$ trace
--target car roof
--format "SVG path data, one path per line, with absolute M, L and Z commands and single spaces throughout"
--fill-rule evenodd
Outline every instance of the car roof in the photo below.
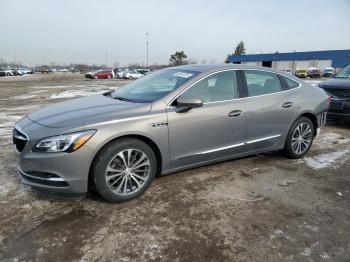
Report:
M 228 69 L 251 69 L 264 70 L 273 72 L 277 71 L 267 67 L 263 67 L 255 66 L 240 64 L 194 64 L 190 65 L 185 65 L 167 68 L 170 69 L 177 69 L 194 71 L 198 71 L 203 73 L 211 71 L 216 71 Z

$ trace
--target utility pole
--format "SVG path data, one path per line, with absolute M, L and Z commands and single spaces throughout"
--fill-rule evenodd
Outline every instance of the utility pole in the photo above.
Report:
M 295 67 L 294 69 L 295 65 L 295 56 L 296 50 L 294 50 L 293 54 L 293 58 L 292 71 L 292 75 L 294 75 Z
M 149 66 L 149 34 L 148 32 L 144 35 L 146 35 L 146 63 L 148 69 Z

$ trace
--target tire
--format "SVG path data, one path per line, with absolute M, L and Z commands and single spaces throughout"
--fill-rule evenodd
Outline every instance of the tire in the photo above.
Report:
M 92 173 L 93 181 L 97 192 L 102 198 L 110 202 L 125 202 L 140 196 L 145 192 L 152 182 L 156 174 L 157 166 L 157 162 L 154 151 L 145 143 L 137 139 L 125 138 L 113 142 L 104 147 L 98 154 L 93 164 Z
M 312 145 L 315 134 L 315 130 L 313 122 L 309 118 L 305 117 L 299 117 L 293 124 L 289 131 L 285 144 L 285 146 L 282 152 L 287 158 L 294 159 L 302 158 L 303 156 L 307 154 Z
M 9 73 L 7 73 L 7 76 L 11 76 L 11 74 Z

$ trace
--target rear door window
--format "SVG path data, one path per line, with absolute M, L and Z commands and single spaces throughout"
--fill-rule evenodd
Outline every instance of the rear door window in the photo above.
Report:
M 282 86 L 280 81 L 277 75 L 273 73 L 269 72 L 262 71 L 256 70 L 244 70 L 244 75 L 246 80 L 248 96 L 253 97 L 251 96 L 256 96 L 269 94 L 276 93 L 282 91 Z

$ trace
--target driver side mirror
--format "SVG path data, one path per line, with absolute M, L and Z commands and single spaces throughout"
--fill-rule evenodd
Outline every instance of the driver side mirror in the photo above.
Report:
M 184 113 L 187 112 L 193 108 L 197 108 L 202 106 L 203 104 L 203 100 L 200 98 L 195 96 L 189 95 L 182 95 L 176 99 L 176 112 L 180 113 Z

